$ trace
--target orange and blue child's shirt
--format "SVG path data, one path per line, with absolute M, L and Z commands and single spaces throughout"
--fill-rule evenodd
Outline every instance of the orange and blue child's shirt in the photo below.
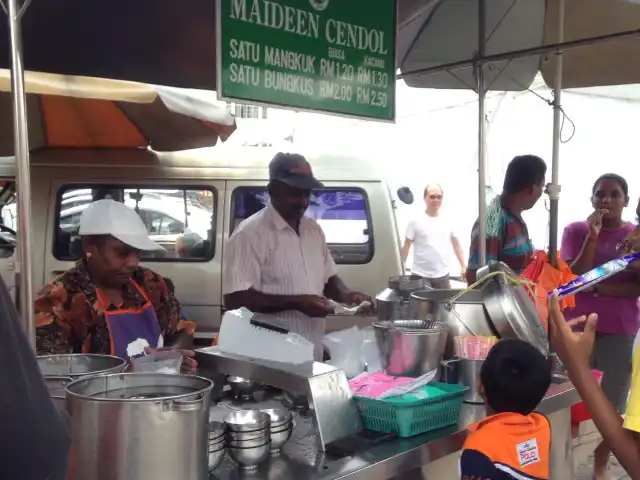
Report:
M 525 415 L 513 413 L 501 413 L 489 417 L 474 426 L 463 447 L 460 459 L 460 480 L 549 480 L 549 460 L 551 440 L 551 431 L 548 419 L 543 415 L 536 413 Z

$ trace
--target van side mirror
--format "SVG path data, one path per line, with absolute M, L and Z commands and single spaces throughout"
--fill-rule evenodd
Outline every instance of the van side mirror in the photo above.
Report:
M 414 197 L 412 192 L 410 188 L 405 186 L 403 187 L 398 188 L 397 193 L 398 198 L 405 204 L 410 205 L 414 202 Z

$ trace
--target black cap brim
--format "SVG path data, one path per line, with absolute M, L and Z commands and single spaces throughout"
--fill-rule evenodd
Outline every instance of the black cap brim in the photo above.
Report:
M 324 184 L 312 176 L 307 175 L 303 175 L 293 176 L 294 175 L 283 178 L 275 178 L 272 180 L 280 181 L 294 188 L 305 190 L 313 190 L 320 189 L 324 188 Z

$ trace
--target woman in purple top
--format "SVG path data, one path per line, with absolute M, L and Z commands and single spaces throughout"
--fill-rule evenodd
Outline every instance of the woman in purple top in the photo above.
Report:
M 594 313 L 598 314 L 597 330 L 592 361 L 594 368 L 603 372 L 602 388 L 608 398 L 621 414 L 625 411 L 631 378 L 633 342 L 640 325 L 640 284 L 637 273 L 626 271 L 618 274 L 590 289 L 577 294 L 575 308 L 567 313 L 571 318 Z M 622 220 L 622 212 L 629 202 L 627 181 L 619 175 L 605 173 L 595 182 L 592 192 L 592 203 L 594 211 L 586 220 L 569 224 L 564 230 L 561 248 L 561 256 L 570 265 L 573 272 L 580 275 L 599 265 L 618 257 L 618 247 L 634 229 L 636 225 Z M 594 478 L 598 480 L 605 477 L 610 450 L 604 442 L 596 448 L 594 462 Z

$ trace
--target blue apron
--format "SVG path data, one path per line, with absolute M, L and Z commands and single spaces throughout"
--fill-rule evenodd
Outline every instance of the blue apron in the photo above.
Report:
M 146 301 L 142 307 L 134 309 L 120 309 L 104 312 L 107 325 L 109 331 L 111 347 L 111 354 L 127 360 L 131 357 L 144 353 L 141 349 L 143 344 L 151 348 L 159 348 L 163 346 L 162 332 L 154 309 L 149 299 L 143 290 L 130 278 L 131 282 Z M 98 295 L 104 298 L 104 294 L 98 290 Z

